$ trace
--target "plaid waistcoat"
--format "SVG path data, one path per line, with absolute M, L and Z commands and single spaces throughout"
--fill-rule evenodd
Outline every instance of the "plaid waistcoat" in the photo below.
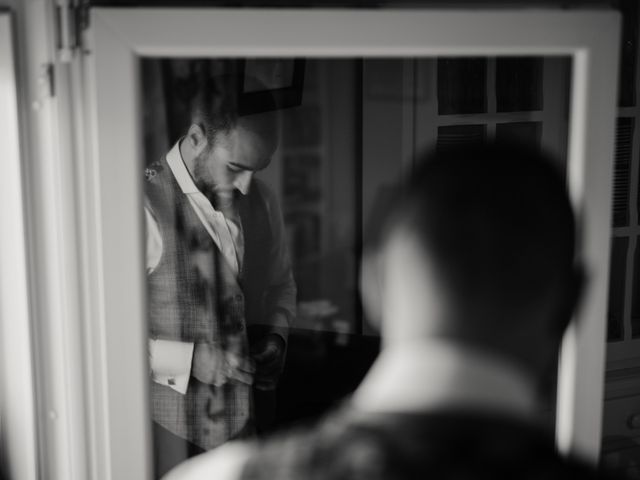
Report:
M 241 198 L 239 206 L 245 241 L 245 256 L 240 279 L 236 277 L 206 230 L 163 159 L 149 167 L 145 189 L 148 200 L 156 218 L 163 243 L 162 255 L 159 264 L 147 278 L 149 338 L 193 342 L 213 342 L 242 356 L 248 356 L 249 350 L 246 329 L 247 324 L 260 323 L 268 277 L 267 259 L 272 237 L 266 204 L 258 188 L 252 188 L 250 194 Z M 203 384 L 191 376 L 186 394 L 182 395 L 169 387 L 150 381 L 152 419 L 173 433 L 205 449 L 211 449 L 232 438 L 246 426 L 252 411 L 251 386 L 237 382 L 230 382 L 220 387 Z

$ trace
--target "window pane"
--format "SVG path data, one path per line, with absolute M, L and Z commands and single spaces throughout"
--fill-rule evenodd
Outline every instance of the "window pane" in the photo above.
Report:
M 629 241 L 628 237 L 615 237 L 612 239 L 611 262 L 611 267 L 609 285 L 609 295 L 608 324 L 607 337 L 608 341 L 622 340 L 624 337 L 623 327 L 624 307 L 624 299 L 625 281 L 627 252 Z
M 454 148 L 461 144 L 483 144 L 486 140 L 486 125 L 456 125 L 454 126 L 443 126 L 438 128 L 437 147 L 439 151 L 445 151 L 449 148 Z
M 638 28 L 638 2 L 635 0 L 615 0 L 614 5 L 621 10 L 623 20 L 622 27 L 622 36 L 620 50 L 620 63 L 619 98 L 618 100 L 619 106 L 632 106 L 636 104 L 636 72 L 637 50 Z
M 482 58 L 440 58 L 437 63 L 438 107 L 438 114 L 458 114 L 486 112 L 487 108 L 486 74 L 487 70 L 487 60 Z
M 498 57 L 496 61 L 496 82 L 495 87 L 497 108 L 498 112 L 526 111 L 539 110 L 543 109 L 542 80 L 542 74 L 543 66 L 542 59 L 536 58 L 508 58 Z
M 632 302 L 631 317 L 632 335 L 634 339 L 640 337 L 640 261 L 640 253 L 639 242 L 640 238 L 637 237 L 635 247 L 633 269 L 634 267 L 633 278 L 633 291 Z

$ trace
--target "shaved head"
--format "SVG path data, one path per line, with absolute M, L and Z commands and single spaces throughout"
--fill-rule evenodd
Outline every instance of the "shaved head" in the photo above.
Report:
M 516 357 L 528 366 L 541 365 L 558 345 L 570 318 L 580 284 L 580 271 L 575 252 L 575 221 L 564 180 L 549 157 L 537 151 L 511 144 L 491 144 L 429 153 L 422 157 L 406 188 L 399 191 L 373 236 L 375 242 L 369 250 L 382 251 L 382 302 L 387 302 L 380 313 L 386 322 L 390 321 L 389 300 L 404 312 L 405 325 L 396 317 L 395 324 L 386 326 L 390 331 L 455 338 L 491 348 Z

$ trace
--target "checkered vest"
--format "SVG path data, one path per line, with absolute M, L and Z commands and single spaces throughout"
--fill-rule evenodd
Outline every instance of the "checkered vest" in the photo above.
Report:
M 213 342 L 242 356 L 248 356 L 247 325 L 261 324 L 265 292 L 268 280 L 267 259 L 272 240 L 268 213 L 260 185 L 255 183 L 250 193 L 238 200 L 245 241 L 245 257 L 239 279 L 235 276 L 193 209 L 187 197 L 183 194 L 166 161 L 162 160 L 148 167 L 145 188 L 148 201 L 157 221 L 163 244 L 162 256 L 156 268 L 147 278 L 149 338 L 193 342 Z M 205 449 L 211 449 L 234 437 L 246 427 L 252 412 L 251 386 L 237 382 L 230 382 L 221 387 L 203 384 L 191 376 L 186 394 L 182 395 L 171 388 L 151 381 L 151 408 L 153 420 L 175 434 Z

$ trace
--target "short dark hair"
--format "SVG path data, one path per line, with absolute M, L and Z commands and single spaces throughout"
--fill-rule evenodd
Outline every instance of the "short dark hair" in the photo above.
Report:
M 200 74 L 197 84 L 196 92 L 191 99 L 190 108 L 191 123 L 195 123 L 203 129 L 210 144 L 214 144 L 217 133 L 226 133 L 236 126 L 242 114 L 240 106 L 243 84 L 257 90 L 265 90 L 265 94 L 261 96 L 261 110 L 266 111 L 273 111 L 277 107 L 274 97 L 267 92 L 265 86 L 256 78 L 234 73 L 211 76 L 206 71 Z
M 495 322 L 512 322 L 514 314 L 534 308 L 552 295 L 568 294 L 575 278 L 576 228 L 573 210 L 567 192 L 565 179 L 550 156 L 536 149 L 512 143 L 501 142 L 475 146 L 462 146 L 442 151 L 432 150 L 419 158 L 419 164 L 404 187 L 398 192 L 382 226 L 381 239 L 397 226 L 413 232 L 435 266 L 447 291 L 466 309 L 462 314 L 474 315 L 473 306 L 492 307 L 505 318 L 495 318 Z

